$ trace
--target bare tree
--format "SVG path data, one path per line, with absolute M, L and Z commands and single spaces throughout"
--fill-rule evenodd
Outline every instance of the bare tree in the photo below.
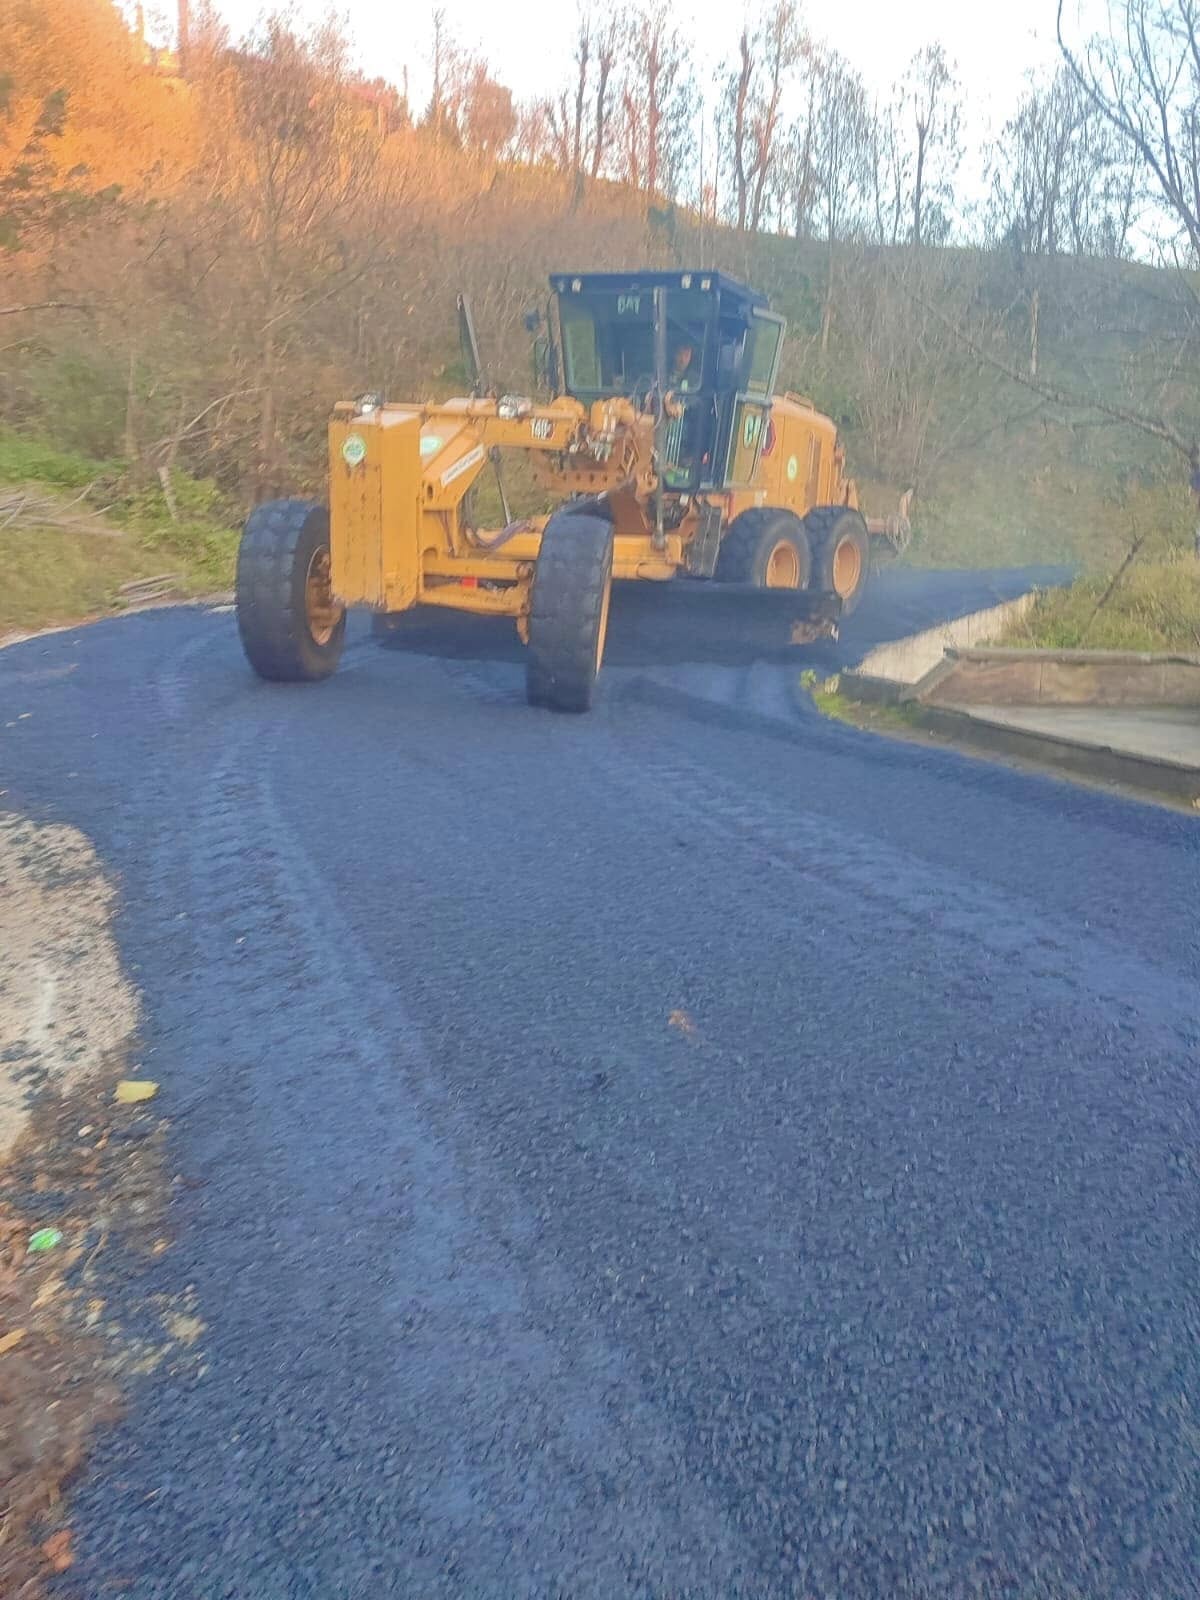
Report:
M 329 28 L 302 39 L 278 19 L 271 19 L 255 48 L 222 74 L 213 91 L 226 93 L 231 126 L 225 138 L 225 168 L 218 176 L 229 205 L 237 208 L 254 267 L 248 300 L 254 317 L 258 359 L 257 384 L 261 399 L 257 472 L 260 493 L 268 492 L 275 478 L 281 355 L 302 319 L 363 272 L 363 243 L 350 227 L 340 227 L 376 180 L 380 143 L 374 121 L 351 93 L 342 39 Z
M 1064 0 L 1058 0 L 1058 37 L 1068 71 L 1096 110 L 1138 159 L 1156 203 L 1162 253 L 1177 268 L 1172 355 L 1161 373 L 1154 399 L 1121 397 L 1121 419 L 1170 444 L 1187 457 L 1192 474 L 1200 470 L 1200 420 L 1196 416 L 1193 385 L 1180 377 L 1200 355 L 1200 303 L 1193 279 L 1200 262 L 1200 0 L 1125 0 L 1120 10 L 1110 13 L 1108 32 L 1079 43 L 1069 40 Z M 1088 396 L 1089 404 L 1112 413 L 1110 397 Z
M 992 170 L 991 236 L 1007 240 L 1021 256 L 1053 256 L 1063 253 L 1126 256 L 1140 181 L 1130 152 L 1072 75 L 1065 67 L 1047 84 L 1032 84 L 1004 131 Z
M 867 179 L 870 126 L 867 99 L 861 78 L 840 53 L 824 52 L 815 60 L 816 86 L 813 123 L 812 152 L 821 224 L 827 247 L 826 280 L 820 339 L 822 351 L 828 347 L 834 308 L 837 246 L 858 227 Z
M 785 142 L 780 136 L 784 100 L 807 45 L 794 0 L 777 0 L 754 31 L 744 24 L 738 43 L 738 66 L 728 74 L 721 111 L 732 167 L 738 231 L 757 231 L 762 221 L 764 201 L 775 185 L 778 166 L 784 158 Z
M 817 101 L 821 79 L 811 51 L 807 55 L 804 89 L 804 110 L 788 130 L 781 157 L 776 164 L 776 204 L 782 226 L 785 218 L 795 239 L 810 237 L 813 231 L 815 210 L 819 201 L 820 187 L 816 161 Z
M 961 159 L 960 132 L 961 91 L 941 44 L 930 44 L 913 56 L 902 82 L 903 119 L 911 150 L 910 239 L 915 246 L 939 241 L 930 234 L 944 233 L 951 181 Z
M 1069 41 L 1064 20 L 1065 0 L 1058 0 L 1058 38 L 1069 71 L 1098 112 L 1137 153 L 1156 189 L 1170 225 L 1185 242 L 1192 266 L 1200 262 L 1200 0 L 1127 0 L 1111 19 L 1108 34 L 1096 36 L 1081 45 Z
M 612 123 L 613 77 L 617 61 L 618 30 L 615 16 L 600 28 L 588 12 L 581 11 L 575 45 L 573 82 L 555 98 L 544 102 L 544 114 L 556 161 L 573 174 L 575 201 L 582 198 L 585 178 L 596 179 L 609 161 Z
M 673 195 L 691 147 L 693 90 L 687 45 L 662 10 L 648 7 L 637 14 L 624 39 L 621 93 L 622 127 L 620 177 L 647 196 Z
M 871 118 L 870 172 L 874 235 L 878 243 L 895 246 L 904 238 L 907 202 L 911 179 L 912 159 L 900 129 L 901 108 L 894 103 L 883 107 L 877 100 Z

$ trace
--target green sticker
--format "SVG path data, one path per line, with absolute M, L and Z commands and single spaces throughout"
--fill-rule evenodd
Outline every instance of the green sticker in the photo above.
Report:
M 367 451 L 366 441 L 360 434 L 352 433 L 347 436 L 342 447 L 343 458 L 350 467 L 357 467 L 365 458 Z
M 58 1229 L 48 1227 L 39 1229 L 32 1234 L 28 1244 L 28 1252 L 33 1253 L 45 1252 L 54 1248 L 62 1242 L 63 1235 Z

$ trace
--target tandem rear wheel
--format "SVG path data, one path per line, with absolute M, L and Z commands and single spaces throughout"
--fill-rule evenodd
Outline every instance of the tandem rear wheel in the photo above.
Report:
M 332 593 L 330 559 L 329 518 L 327 509 L 314 501 L 278 500 L 259 505 L 247 519 L 238 552 L 236 583 L 237 626 L 245 654 L 254 671 L 263 679 L 286 682 L 317 681 L 330 675 L 336 668 L 344 646 L 345 610 Z
M 531 592 L 526 670 L 526 691 L 529 704 L 563 712 L 582 713 L 590 708 L 605 647 L 612 585 L 613 525 L 603 516 L 568 510 L 553 513 L 543 531 Z
M 717 581 L 751 584 L 763 588 L 804 589 L 808 586 L 812 568 L 812 557 L 805 525 L 794 513 L 781 508 L 757 507 L 743 512 L 735 518 L 722 539 L 715 572 Z
M 856 610 L 866 590 L 870 569 L 870 542 L 867 524 L 859 511 L 842 506 L 814 508 L 805 519 L 813 554 L 815 588 L 837 595 L 841 602 L 841 615 L 846 618 Z

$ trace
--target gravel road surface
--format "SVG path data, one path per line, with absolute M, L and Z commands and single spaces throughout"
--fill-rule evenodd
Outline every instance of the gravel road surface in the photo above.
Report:
M 824 722 L 794 703 L 797 662 L 667 638 L 642 592 L 615 611 L 609 668 L 595 714 L 578 720 L 529 711 L 507 632 L 471 622 L 414 627 L 381 650 L 357 620 L 340 674 L 319 687 L 266 686 L 248 674 L 229 613 L 168 609 L 26 643 L 0 654 L 0 806 L 83 830 L 121 890 L 117 941 L 144 1004 L 142 1061 L 171 1120 L 174 1248 L 110 1293 L 134 1336 L 151 1294 L 187 1296 L 206 1326 L 190 1376 L 146 1375 L 76 1491 L 79 1558 L 64 1593 L 138 1600 L 624 1600 L 1189 1597 L 1200 1594 L 1200 1090 L 1200 828 L 1191 818 Z M 1021 590 L 1029 575 L 894 573 L 822 663 Z

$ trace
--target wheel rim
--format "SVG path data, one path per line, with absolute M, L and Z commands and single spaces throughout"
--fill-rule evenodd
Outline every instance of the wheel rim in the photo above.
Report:
M 611 577 L 605 585 L 597 632 L 595 659 L 595 672 L 599 673 L 604 653 L 607 632 L 612 585 Z
M 343 609 L 334 599 L 331 582 L 330 555 L 328 548 L 321 548 L 313 552 L 307 571 L 305 586 L 305 605 L 307 626 L 315 645 L 324 646 L 330 642 L 341 618 Z
M 786 540 L 779 540 L 772 549 L 766 563 L 764 582 L 764 587 L 795 589 L 800 588 L 801 576 L 799 555 L 793 544 Z
M 862 574 L 862 555 L 856 541 L 850 538 L 844 538 L 839 541 L 834 553 L 832 572 L 834 590 L 843 600 L 853 594 L 857 588 Z

